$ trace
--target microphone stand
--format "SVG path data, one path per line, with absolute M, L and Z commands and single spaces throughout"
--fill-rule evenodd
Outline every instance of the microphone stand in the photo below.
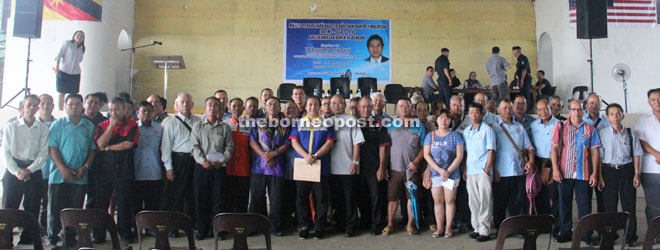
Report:
M 30 63 L 33 61 L 30 59 L 31 49 L 31 38 L 33 37 L 28 37 L 28 47 L 27 51 L 26 68 L 25 86 L 8 101 L 0 107 L 0 109 L 5 107 L 7 106 L 22 93 L 26 96 L 30 94 L 30 88 L 28 87 L 29 73 Z
M 131 51 L 131 65 L 130 78 L 130 82 L 129 95 L 133 96 L 132 95 L 133 84 L 134 76 L 134 62 L 135 52 L 137 49 L 154 46 L 158 44 L 152 42 L 151 44 L 133 47 L 120 50 L 121 51 Z
M 624 94 L 625 113 L 628 113 L 628 93 L 627 84 L 626 80 L 624 76 L 624 74 L 623 72 L 618 74 L 621 76 L 623 84 Z

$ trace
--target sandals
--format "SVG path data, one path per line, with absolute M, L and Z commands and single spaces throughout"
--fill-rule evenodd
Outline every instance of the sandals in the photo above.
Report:
M 433 239 L 434 238 L 438 238 L 446 236 L 445 235 L 445 233 L 444 232 L 440 233 L 436 232 L 432 234 Z
M 384 235 L 385 236 L 390 234 L 393 229 L 393 227 L 387 227 L 383 228 L 383 229 L 381 233 L 381 235 Z
M 452 238 L 453 237 L 453 233 L 452 232 L 448 232 L 444 234 L 444 238 Z
M 406 229 L 408 233 L 408 235 L 417 235 L 419 233 L 417 229 L 414 227 L 406 227 Z

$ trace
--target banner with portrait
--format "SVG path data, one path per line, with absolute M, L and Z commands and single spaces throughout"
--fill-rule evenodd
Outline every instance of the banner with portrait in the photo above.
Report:
M 283 82 L 300 83 L 305 77 L 321 77 L 325 83 L 329 83 L 330 78 L 344 76 L 350 70 L 351 82 L 355 83 L 359 77 L 372 77 L 377 78 L 379 84 L 391 83 L 391 42 L 390 37 L 391 31 L 390 20 L 346 20 L 324 19 L 285 19 L 284 24 L 284 47 Z

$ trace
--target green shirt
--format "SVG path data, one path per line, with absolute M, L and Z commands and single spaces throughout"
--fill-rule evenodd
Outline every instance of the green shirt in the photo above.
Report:
M 54 121 L 50 128 L 49 141 L 49 147 L 57 148 L 65 165 L 72 170 L 77 170 L 83 165 L 89 152 L 97 149 L 94 139 L 95 126 L 91 121 L 81 118 L 77 125 L 71 122 L 68 116 Z M 50 169 L 49 184 L 59 184 L 65 182 L 60 171 L 53 162 Z M 83 178 L 74 180 L 72 184 L 88 184 L 87 173 Z

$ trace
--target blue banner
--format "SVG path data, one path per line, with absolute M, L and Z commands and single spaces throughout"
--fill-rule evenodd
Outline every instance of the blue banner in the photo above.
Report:
M 332 77 L 339 77 L 345 75 L 348 69 L 352 73 L 351 82 L 355 83 L 359 77 L 372 77 L 377 78 L 379 84 L 391 83 L 391 65 L 390 20 L 345 20 L 323 19 L 286 19 L 284 25 L 284 61 L 283 78 L 284 82 L 299 83 L 306 77 L 321 77 L 327 84 Z

